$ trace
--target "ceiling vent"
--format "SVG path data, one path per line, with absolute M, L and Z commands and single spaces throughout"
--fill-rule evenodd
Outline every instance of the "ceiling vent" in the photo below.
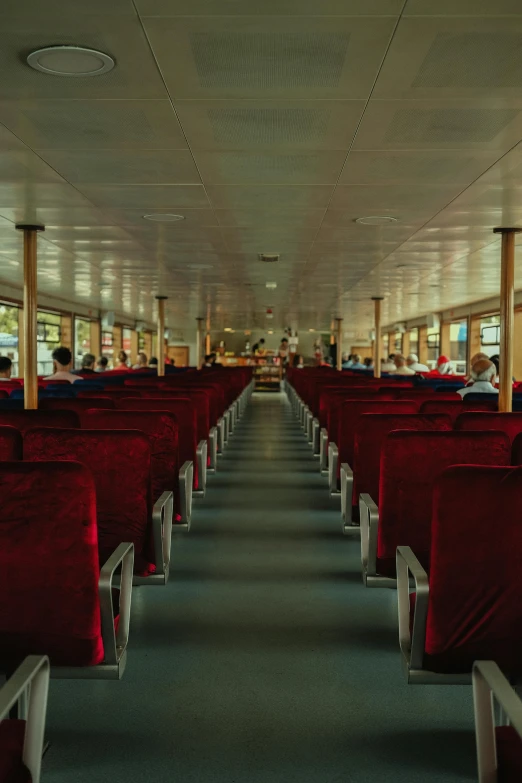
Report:
M 280 254 L 273 254 L 260 253 L 258 256 L 259 260 L 263 262 L 268 263 L 276 262 L 280 259 Z

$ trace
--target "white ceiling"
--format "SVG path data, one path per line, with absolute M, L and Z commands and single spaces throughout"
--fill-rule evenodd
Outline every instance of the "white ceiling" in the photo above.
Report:
M 516 0 L 184 0 L 2 0 L 0 14 L 0 282 L 21 286 L 21 238 L 12 223 L 37 220 L 47 226 L 39 241 L 39 285 L 42 293 L 148 320 L 155 319 L 155 293 L 168 294 L 168 324 L 182 327 L 208 313 L 214 328 L 264 326 L 264 309 L 273 306 L 275 327 L 294 323 L 300 328 L 328 328 L 332 316 L 343 315 L 346 331 L 363 332 L 372 325 L 371 295 L 384 295 L 383 321 L 391 323 L 498 294 L 499 284 L 499 241 L 492 227 L 522 223 L 522 2 Z M 116 59 L 114 71 L 96 78 L 57 78 L 34 72 L 24 62 L 30 50 L 61 42 L 99 48 Z M 173 211 L 185 217 L 182 222 L 160 225 L 143 220 L 144 213 Z M 384 228 L 355 224 L 356 217 L 375 214 L 397 217 L 397 222 Z M 281 254 L 278 264 L 263 265 L 256 256 L 261 252 Z M 522 264 L 518 264 L 517 287 L 522 288 Z M 277 290 L 266 290 L 266 281 L 277 281 Z

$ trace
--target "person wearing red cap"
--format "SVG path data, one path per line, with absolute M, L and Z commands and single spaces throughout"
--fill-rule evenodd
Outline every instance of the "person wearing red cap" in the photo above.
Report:
M 438 357 L 436 364 L 436 368 L 429 373 L 430 376 L 443 376 L 452 375 L 453 371 L 449 357 L 442 355 Z

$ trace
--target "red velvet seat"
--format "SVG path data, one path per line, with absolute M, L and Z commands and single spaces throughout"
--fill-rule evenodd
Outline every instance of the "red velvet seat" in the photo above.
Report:
M 194 405 L 196 410 L 197 430 L 197 441 L 207 440 L 210 428 L 210 390 L 200 390 L 192 388 L 181 390 L 164 388 L 156 390 L 152 389 L 142 392 L 142 398 L 147 399 L 160 399 L 164 398 L 189 399 Z
M 369 524 L 372 502 L 368 495 L 360 495 L 361 534 L 363 569 L 368 584 L 388 584 L 389 579 L 395 580 L 396 572 L 395 568 L 396 550 L 398 546 L 410 546 L 424 567 L 429 567 L 431 539 L 431 503 L 434 483 L 440 473 L 448 467 L 456 464 L 509 465 L 511 447 L 509 439 L 505 433 L 488 431 L 484 432 L 427 432 L 395 431 L 386 436 L 381 452 L 378 519 Z M 369 551 L 369 540 L 377 541 L 376 551 Z M 377 531 L 371 532 L 372 525 L 377 527 Z
M 0 388 L 0 399 L 7 399 L 9 396 L 9 392 L 6 390 L 2 388 Z
M 42 399 L 39 403 L 40 410 L 71 410 L 77 413 L 80 417 L 86 411 L 90 409 L 115 409 L 115 404 L 114 400 L 108 397 L 99 396 L 91 398 L 48 398 Z
M 394 430 L 451 431 L 452 426 L 451 417 L 441 414 L 399 413 L 364 413 L 359 416 L 355 426 L 353 461 L 352 467 L 353 473 L 351 502 L 352 508 L 352 519 L 357 518 L 359 495 L 364 492 L 374 498 L 378 497 L 379 491 L 381 449 L 386 436 Z M 344 500 L 346 507 L 344 516 L 345 522 L 349 521 L 347 517 L 349 497 Z M 343 478 L 343 468 L 341 468 Z
M 423 401 L 420 406 L 420 412 L 424 414 L 444 414 L 450 416 L 453 422 L 457 419 L 457 418 L 464 410 L 462 400 L 449 401 L 444 399 L 440 400 L 437 395 L 437 398 Z
M 23 754 L 26 729 L 26 724 L 25 720 L 2 720 L 0 723 L 0 783 L 34 783 L 31 773 L 23 761 Z
M 23 440 L 20 431 L 14 427 L 1 425 L 0 428 L 0 461 L 14 461 L 21 460 L 23 455 Z
M 17 429 L 23 434 L 29 429 L 36 427 L 49 427 L 80 428 L 80 421 L 78 415 L 73 411 L 68 410 L 52 411 L 39 410 L 20 410 L 0 411 L 0 426 L 11 426 Z
M 478 431 L 491 430 L 502 431 L 506 433 L 512 442 L 515 440 L 516 436 L 522 432 L 522 413 L 509 413 L 485 412 L 466 412 L 461 414 L 457 419 L 455 423 L 455 429 L 463 431 L 480 430 Z
M 154 572 L 151 521 L 150 458 L 151 450 L 149 440 L 143 433 L 136 431 L 74 430 L 37 428 L 26 432 L 24 439 L 24 458 L 31 461 L 54 460 L 72 460 L 83 463 L 92 473 L 96 487 L 96 502 L 100 563 L 104 563 L 108 556 L 123 542 L 132 542 L 135 550 L 135 571 L 138 575 L 147 576 Z
M 432 509 L 430 568 L 429 579 L 408 541 L 397 552 L 399 619 L 401 646 L 412 679 L 423 681 L 469 681 L 473 664 L 477 660 L 494 660 L 506 674 L 519 677 L 522 672 L 522 605 L 519 588 L 522 558 L 522 527 L 516 510 L 522 506 L 522 467 L 459 465 L 445 470 L 434 483 Z M 412 639 L 406 629 L 409 599 L 408 571 L 415 577 L 416 587 L 415 614 Z M 495 433 L 476 433 L 490 438 Z
M 2 497 L 2 513 L 0 517 L 0 665 L 5 672 L 11 670 L 29 654 L 49 655 L 52 667 L 68 667 L 57 672 L 58 676 L 100 676 L 91 667 L 105 667 L 107 676 L 120 677 L 124 666 L 130 604 L 130 584 L 127 579 L 127 565 L 132 569 L 132 548 L 128 545 L 119 548 L 102 570 L 103 580 L 100 584 L 95 486 L 91 472 L 78 462 L 46 462 L 0 462 L 0 493 Z M 123 561 L 122 591 L 127 597 L 120 616 L 120 628 L 114 632 L 111 594 L 113 570 Z M 31 440 L 35 434 L 57 432 L 43 429 L 26 435 Z M 70 429 L 67 434 L 74 438 L 80 433 Z M 73 668 L 75 673 L 68 675 L 68 668 Z
M 131 398 L 123 399 L 118 401 L 118 408 L 123 410 L 152 411 L 166 411 L 174 414 L 178 425 L 179 459 L 181 464 L 188 462 L 193 462 L 193 485 L 196 491 L 199 487 L 197 448 L 197 419 L 195 405 L 189 399 L 174 397 L 161 397 L 161 399 L 139 398 L 141 399 Z
M 512 465 L 522 465 L 522 434 L 520 434 L 515 436 L 512 446 Z M 507 415 L 506 413 L 501 415 Z
M 133 391 L 122 388 L 112 388 L 108 386 L 103 389 L 104 390 L 88 389 L 77 392 L 76 399 L 84 399 L 99 398 L 100 396 L 107 397 L 114 400 L 117 400 L 128 397 L 137 397 L 142 396 L 140 392 L 135 390 Z

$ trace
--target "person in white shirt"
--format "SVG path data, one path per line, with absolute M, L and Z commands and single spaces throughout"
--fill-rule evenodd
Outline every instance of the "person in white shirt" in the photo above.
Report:
M 396 370 L 390 371 L 390 375 L 415 375 L 415 372 L 407 366 L 406 362 L 406 358 L 401 354 L 395 354 L 394 361 Z
M 59 347 L 54 350 L 52 354 L 54 373 L 51 375 L 43 379 L 46 380 L 66 380 L 71 383 L 82 382 L 83 378 L 70 372 L 72 365 L 72 355 L 70 350 L 65 347 Z
M 419 357 L 415 354 L 411 352 L 406 359 L 406 363 L 408 367 L 416 373 L 425 372 L 429 372 L 429 368 L 426 365 L 419 363 Z
M 396 368 L 394 361 L 395 354 L 390 354 L 387 360 L 381 360 L 381 372 L 385 372 L 389 373 L 391 372 L 395 372 Z
M 0 356 L 0 381 L 5 381 L 10 380 L 11 376 L 12 368 L 12 360 L 8 357 Z
M 496 365 L 488 359 L 480 359 L 472 366 L 471 373 L 472 384 L 456 391 L 462 398 L 469 393 L 483 393 L 498 394 L 498 391 L 492 383 L 496 375 Z

